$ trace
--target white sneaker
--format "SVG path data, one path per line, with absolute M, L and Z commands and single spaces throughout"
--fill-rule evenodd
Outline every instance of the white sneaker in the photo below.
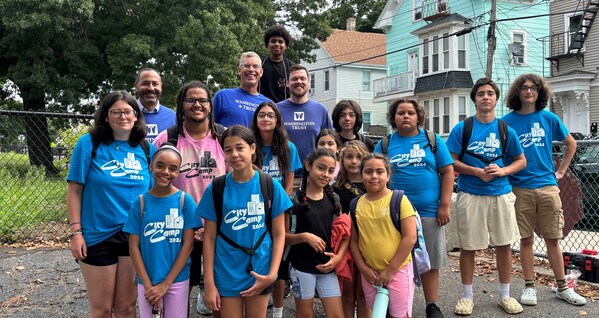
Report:
M 196 312 L 202 315 L 210 315 L 213 313 L 205 306 L 204 299 L 204 290 L 200 288 L 200 292 L 199 290 L 196 306 Z
M 520 299 L 520 303 L 524 305 L 530 306 L 534 306 L 538 304 L 537 303 L 536 289 L 531 287 L 530 287 L 523 289 Z
M 586 303 L 586 298 L 583 297 L 576 293 L 573 288 L 569 288 L 561 292 L 558 290 L 556 293 L 556 298 L 563 300 L 573 305 L 580 306 L 585 305 Z

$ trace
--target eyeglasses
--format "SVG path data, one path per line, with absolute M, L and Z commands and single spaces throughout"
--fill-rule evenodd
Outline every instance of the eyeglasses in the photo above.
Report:
M 276 114 L 274 113 L 265 113 L 262 112 L 258 113 L 257 117 L 260 119 L 268 118 L 269 119 L 276 119 Z
M 242 64 L 241 67 L 245 69 L 255 69 L 257 70 L 261 68 L 262 67 L 258 64 Z
M 205 98 L 185 98 L 184 101 L 186 103 L 189 105 L 194 105 L 197 103 L 199 103 L 201 105 L 205 105 L 209 103 L 209 99 Z
M 137 112 L 135 110 L 131 109 L 126 109 L 128 110 L 111 110 L 108 112 L 111 117 L 116 118 L 120 118 L 122 114 L 123 115 L 128 119 L 133 117 L 136 116 L 137 116 Z
M 539 88 L 537 85 L 533 85 L 529 86 L 524 85 L 520 87 L 520 91 L 524 92 L 528 92 L 526 91 L 531 90 L 533 92 L 538 92 Z

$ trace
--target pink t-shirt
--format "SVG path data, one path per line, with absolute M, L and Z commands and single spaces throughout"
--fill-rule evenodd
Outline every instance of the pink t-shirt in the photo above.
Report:
M 196 140 L 190 137 L 184 127 L 184 132 L 185 136 L 178 135 L 177 148 L 180 152 L 182 157 L 182 163 L 179 176 L 173 181 L 173 185 L 192 196 L 196 204 L 198 204 L 206 189 L 213 179 L 226 173 L 228 165 L 226 164 L 225 155 L 217 139 L 209 135 L 200 140 Z M 167 130 L 160 133 L 155 139 L 153 143 L 157 149 L 168 140 Z

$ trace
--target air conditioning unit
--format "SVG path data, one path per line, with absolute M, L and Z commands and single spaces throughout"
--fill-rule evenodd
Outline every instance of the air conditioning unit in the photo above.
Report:
M 441 13 L 447 12 L 447 3 L 445 2 L 443 3 L 438 3 L 438 12 Z

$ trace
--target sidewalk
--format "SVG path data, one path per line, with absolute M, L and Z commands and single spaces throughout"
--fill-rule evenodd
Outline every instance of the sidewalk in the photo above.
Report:
M 70 251 L 62 249 L 19 249 L 0 247 L 0 317 L 87 317 L 88 306 L 85 291 L 85 286 L 78 265 L 70 255 Z M 587 298 L 587 305 L 582 307 L 571 306 L 562 301 L 555 299 L 548 286 L 537 285 L 539 306 L 525 307 L 525 311 L 516 317 L 599 317 L 599 302 Z M 474 314 L 470 317 L 509 317 L 497 304 L 498 284 L 493 263 L 477 257 L 477 269 L 490 272 L 490 274 L 483 273 L 476 277 L 474 283 L 475 303 Z M 457 253 L 450 253 L 448 266 L 441 270 L 441 288 L 438 303 L 446 317 L 455 317 L 452 309 L 461 296 L 461 286 L 458 265 Z M 413 317 L 424 317 L 424 302 L 421 289 L 417 288 L 414 304 Z M 522 278 L 515 274 L 512 284 L 512 296 L 518 299 L 523 283 Z M 284 317 L 296 317 L 292 297 L 286 299 Z M 316 300 L 315 317 L 325 317 L 320 303 Z M 191 317 L 197 318 L 203 317 L 193 312 Z M 198 289 L 194 289 L 192 295 L 194 300 Z M 595 297 L 599 298 L 599 291 Z

